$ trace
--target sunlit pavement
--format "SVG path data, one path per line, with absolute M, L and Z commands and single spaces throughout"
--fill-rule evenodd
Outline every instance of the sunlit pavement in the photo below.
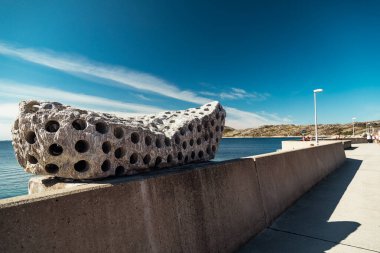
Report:
M 352 149 L 346 151 L 347 160 L 345 164 L 315 186 L 284 213 L 268 228 L 246 244 L 239 252 L 290 252 L 294 253 L 303 252 L 311 253 L 328 252 L 380 252 L 380 144 L 355 144 Z

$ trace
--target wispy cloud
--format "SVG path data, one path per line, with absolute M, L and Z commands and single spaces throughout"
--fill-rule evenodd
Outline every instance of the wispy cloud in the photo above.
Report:
M 200 94 L 207 96 L 218 98 L 224 100 L 249 99 L 247 100 L 261 101 L 266 100 L 270 95 L 269 93 L 249 92 L 243 89 L 239 88 L 231 88 L 231 89 L 227 91 L 217 92 L 201 91 Z
M 6 102 L 8 103 L 4 103 L 0 104 L 0 120 L 4 120 L 15 119 L 15 118 L 18 113 L 18 107 L 17 103 L 12 103 Z
M 85 109 L 110 113 L 120 117 L 125 117 L 144 114 L 160 112 L 165 110 L 165 108 L 144 105 L 140 104 L 128 103 L 118 101 L 101 97 L 64 91 L 62 90 L 31 85 L 0 79 L 0 140 L 7 140 L 11 139 L 11 126 L 18 114 L 18 104 L 20 100 L 29 100 L 34 99 L 46 101 L 56 101 Z M 2 99 L 6 99 L 7 102 L 1 102 Z
M 37 50 L 29 48 L 22 48 L 16 47 L 0 42 L 0 54 L 10 57 L 13 57 L 75 75 L 84 78 L 106 80 L 108 85 L 119 85 L 140 90 L 147 94 L 152 93 L 167 97 L 198 104 L 203 104 L 210 101 L 209 97 L 216 99 L 247 99 L 264 100 L 270 95 L 252 92 L 248 92 L 239 88 L 232 88 L 228 91 L 224 91 L 216 93 L 206 91 L 197 93 L 189 90 L 182 90 L 170 83 L 162 79 L 147 73 L 133 71 L 126 68 L 99 63 L 77 56 L 60 54 L 47 50 Z M 3 80 L 0 79 L 0 96 L 9 99 L 17 99 L 14 104 L 10 104 L 0 103 L 0 110 L 5 113 L 0 114 L 0 118 L 5 119 L 16 115 L 15 110 L 17 110 L 17 101 L 25 99 L 35 99 L 57 101 L 75 106 L 79 106 L 87 109 L 110 112 L 120 116 L 127 116 L 133 114 L 152 113 L 168 109 L 148 105 L 122 102 L 107 98 L 75 93 L 56 89 L 30 85 Z M 243 111 L 236 108 L 226 107 L 227 114 L 226 125 L 236 128 L 256 127 L 265 124 L 276 124 L 285 122 L 279 117 L 273 117 L 273 115 L 264 113 L 259 114 Z M 148 96 L 139 93 L 139 98 L 143 100 L 150 100 Z M 1 129 L 0 139 L 4 139 L 3 135 L 3 129 Z M 1 123 L 2 128 L 8 124 Z
M 138 104 L 128 103 L 113 100 L 101 97 L 64 91 L 62 90 L 18 83 L 0 79 L 0 98 L 11 100 L 12 102 L 0 103 L 0 140 L 11 139 L 10 131 L 12 123 L 15 119 L 18 113 L 18 103 L 20 100 L 33 99 L 38 99 L 46 101 L 57 101 L 75 106 L 79 106 L 86 109 L 111 113 L 121 117 L 126 117 L 134 115 L 140 115 L 146 113 L 152 113 L 166 110 L 166 108 L 155 107 Z M 266 124 L 275 124 L 284 123 L 282 118 L 261 111 L 261 115 L 255 113 L 242 111 L 238 109 L 230 107 L 225 107 L 227 112 L 226 125 L 240 129 L 242 128 L 255 127 Z
M 258 112 L 262 115 L 266 116 L 264 117 L 275 122 L 277 122 L 277 124 L 291 124 L 293 121 L 293 117 L 290 115 L 283 117 L 280 116 L 276 113 L 271 113 L 264 111 L 262 111 Z
M 54 52 L 46 50 L 37 50 L 29 48 L 18 48 L 4 43 L 0 43 L 0 54 L 12 57 L 16 57 L 24 60 L 72 74 L 85 75 L 111 81 L 130 87 L 137 89 L 156 93 L 160 95 L 198 104 L 203 104 L 211 101 L 207 98 L 198 96 L 196 93 L 188 90 L 182 90 L 166 81 L 157 77 L 147 73 L 130 70 L 124 67 L 108 65 L 91 61 L 82 57 L 78 56 L 58 54 Z
M 97 108 L 102 109 L 109 107 L 120 110 L 125 110 L 125 112 L 142 113 L 153 113 L 165 110 L 164 108 L 157 107 L 140 104 L 131 103 L 127 103 L 105 98 L 83 94 L 74 93 L 56 89 L 37 86 L 29 85 L 0 79 L 0 96 L 5 97 L 12 98 L 16 98 L 20 100 L 25 99 L 38 99 L 52 101 L 59 101 L 63 103 L 78 105 L 88 105 L 92 108 Z
M 238 109 L 230 107 L 225 107 L 227 114 L 226 120 L 229 119 L 226 123 L 226 125 L 230 126 L 237 129 L 252 128 L 254 128 L 262 125 L 275 124 L 279 124 L 282 122 L 281 121 L 274 119 L 270 119 L 267 117 L 251 112 L 242 111 Z
M 143 100 L 150 101 L 151 101 L 151 99 L 142 94 L 137 94 L 136 96 Z

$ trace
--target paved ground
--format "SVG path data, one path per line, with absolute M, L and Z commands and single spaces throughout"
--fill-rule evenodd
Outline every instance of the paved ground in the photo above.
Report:
M 347 159 L 346 163 L 312 189 L 283 214 L 269 227 L 243 247 L 239 252 L 291 253 L 308 252 L 306 253 L 339 252 L 380 252 L 380 144 L 356 144 L 352 150 L 346 150 Z

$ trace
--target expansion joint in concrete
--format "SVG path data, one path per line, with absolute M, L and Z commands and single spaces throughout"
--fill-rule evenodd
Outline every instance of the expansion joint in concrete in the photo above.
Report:
M 260 196 L 261 205 L 262 205 L 264 212 L 263 211 L 265 220 L 266 223 L 266 226 L 269 226 L 268 216 L 266 211 L 266 207 L 264 206 L 264 202 L 263 198 L 264 198 L 260 180 L 259 175 L 259 173 L 257 169 L 256 162 L 253 158 L 254 164 L 254 168 L 257 179 L 258 185 Z
M 352 245 L 338 242 L 330 240 L 328 240 L 312 236 L 301 234 L 289 231 L 287 231 L 271 227 L 266 228 L 269 229 L 273 231 L 278 232 L 290 234 L 298 236 L 300 236 L 316 240 L 318 240 L 326 242 L 333 243 L 337 245 L 342 245 L 354 248 L 356 248 L 364 250 L 371 252 L 373 252 L 380 253 L 380 251 L 373 250 L 365 248 Z

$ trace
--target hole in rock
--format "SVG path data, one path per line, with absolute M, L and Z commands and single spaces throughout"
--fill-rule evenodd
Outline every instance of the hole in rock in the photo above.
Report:
M 189 123 L 188 128 L 190 131 L 193 131 L 193 126 L 194 125 L 190 124 Z
M 43 107 L 43 109 L 52 109 L 53 107 L 53 105 L 48 103 L 49 104 L 45 104 Z
M 36 141 L 36 134 L 32 131 L 30 131 L 26 134 L 25 139 L 29 144 L 34 144 Z
M 76 142 L 75 146 L 75 150 L 80 153 L 83 153 L 88 151 L 89 149 L 89 143 L 87 141 L 83 140 L 80 140 Z
M 175 142 L 177 145 L 180 144 L 180 137 L 177 135 L 175 135 Z
M 122 128 L 118 127 L 117 126 L 114 130 L 114 135 L 117 139 L 121 139 L 124 135 L 124 132 Z
M 49 154 L 53 156 L 58 156 L 62 154 L 63 150 L 62 146 L 61 146 L 58 144 L 52 144 L 51 146 L 50 144 L 49 150 Z
M 211 149 L 209 145 L 206 150 L 207 154 L 211 155 L 209 154 L 211 154 Z
M 122 158 L 125 154 L 126 152 L 126 150 L 122 147 L 118 148 L 115 150 L 115 157 L 118 159 Z
M 193 150 L 191 153 L 191 158 L 194 159 L 195 157 L 195 152 Z
M 45 171 L 51 174 L 56 173 L 58 172 L 59 168 L 57 165 L 53 164 L 47 164 L 45 167 Z
M 167 137 L 166 136 L 164 141 L 166 146 L 170 146 L 171 144 L 170 138 Z
M 145 144 L 148 146 L 150 146 L 152 142 L 152 138 L 150 136 L 146 136 L 145 139 Z
M 145 157 L 143 159 L 144 164 L 149 164 L 149 163 L 151 159 L 150 155 L 149 154 L 145 155 Z
M 211 126 L 214 126 L 215 124 L 215 120 L 211 120 Z
M 185 128 L 181 128 L 180 130 L 180 134 L 183 135 L 187 134 L 186 133 L 186 132 Z
M 212 151 L 215 152 L 216 150 L 216 146 L 214 144 L 212 147 Z
M 74 164 L 74 169 L 78 172 L 84 172 L 88 170 L 89 169 L 89 165 L 87 161 L 83 160 L 82 160 L 78 161 L 78 162 Z
M 173 160 L 172 154 L 171 156 L 170 153 L 167 157 L 167 163 L 171 163 Z
M 118 166 L 115 170 L 115 176 L 120 176 L 124 174 L 125 170 L 126 169 L 122 166 Z
M 102 164 L 101 166 L 101 170 L 104 172 L 108 171 L 109 170 L 111 166 L 111 162 L 109 160 L 105 160 Z
M 187 142 L 185 140 L 182 144 L 183 149 L 186 149 L 187 147 Z
M 186 156 L 184 160 L 185 163 L 187 163 L 189 159 L 187 155 Z
M 163 159 L 159 156 L 158 156 L 155 161 L 155 167 L 157 167 L 161 164 L 162 160 Z
M 215 130 L 217 131 L 215 132 L 219 132 L 220 129 L 219 126 L 216 126 Z
M 201 158 L 203 158 L 204 154 L 204 152 L 203 151 L 199 151 L 198 153 L 198 157 Z
M 156 146 L 157 148 L 161 148 L 162 146 L 161 140 L 158 138 L 156 140 Z
M 95 127 L 96 131 L 102 134 L 104 134 L 108 132 L 108 125 L 106 123 L 102 122 L 99 122 L 95 124 Z
M 200 132 L 201 132 L 202 128 L 202 126 L 200 125 L 197 126 L 197 131 Z
M 85 120 L 81 119 L 76 119 L 76 120 L 72 122 L 72 125 L 74 129 L 79 130 L 84 130 L 87 126 L 87 124 Z
M 132 143 L 137 144 L 139 141 L 139 134 L 135 132 L 131 134 L 131 139 Z
M 189 143 L 191 147 L 192 146 L 194 145 L 194 140 L 192 138 Z
M 183 155 L 182 152 L 179 152 L 177 156 L 178 160 L 182 160 L 183 159 Z
M 60 125 L 57 121 L 51 120 L 53 121 L 48 121 L 45 126 L 45 130 L 52 133 L 53 132 L 57 132 L 60 126 Z
M 108 141 L 104 142 L 102 145 L 102 149 L 105 154 L 108 154 L 110 152 L 111 148 L 111 143 Z
M 130 157 L 130 164 L 134 164 L 137 163 L 138 159 L 138 157 L 137 153 L 133 153 Z
M 197 145 L 201 145 L 201 141 L 202 142 L 201 138 L 198 138 L 197 141 Z
M 38 161 L 34 156 L 30 155 L 29 156 L 28 154 L 27 159 L 30 164 L 37 164 L 38 162 Z

